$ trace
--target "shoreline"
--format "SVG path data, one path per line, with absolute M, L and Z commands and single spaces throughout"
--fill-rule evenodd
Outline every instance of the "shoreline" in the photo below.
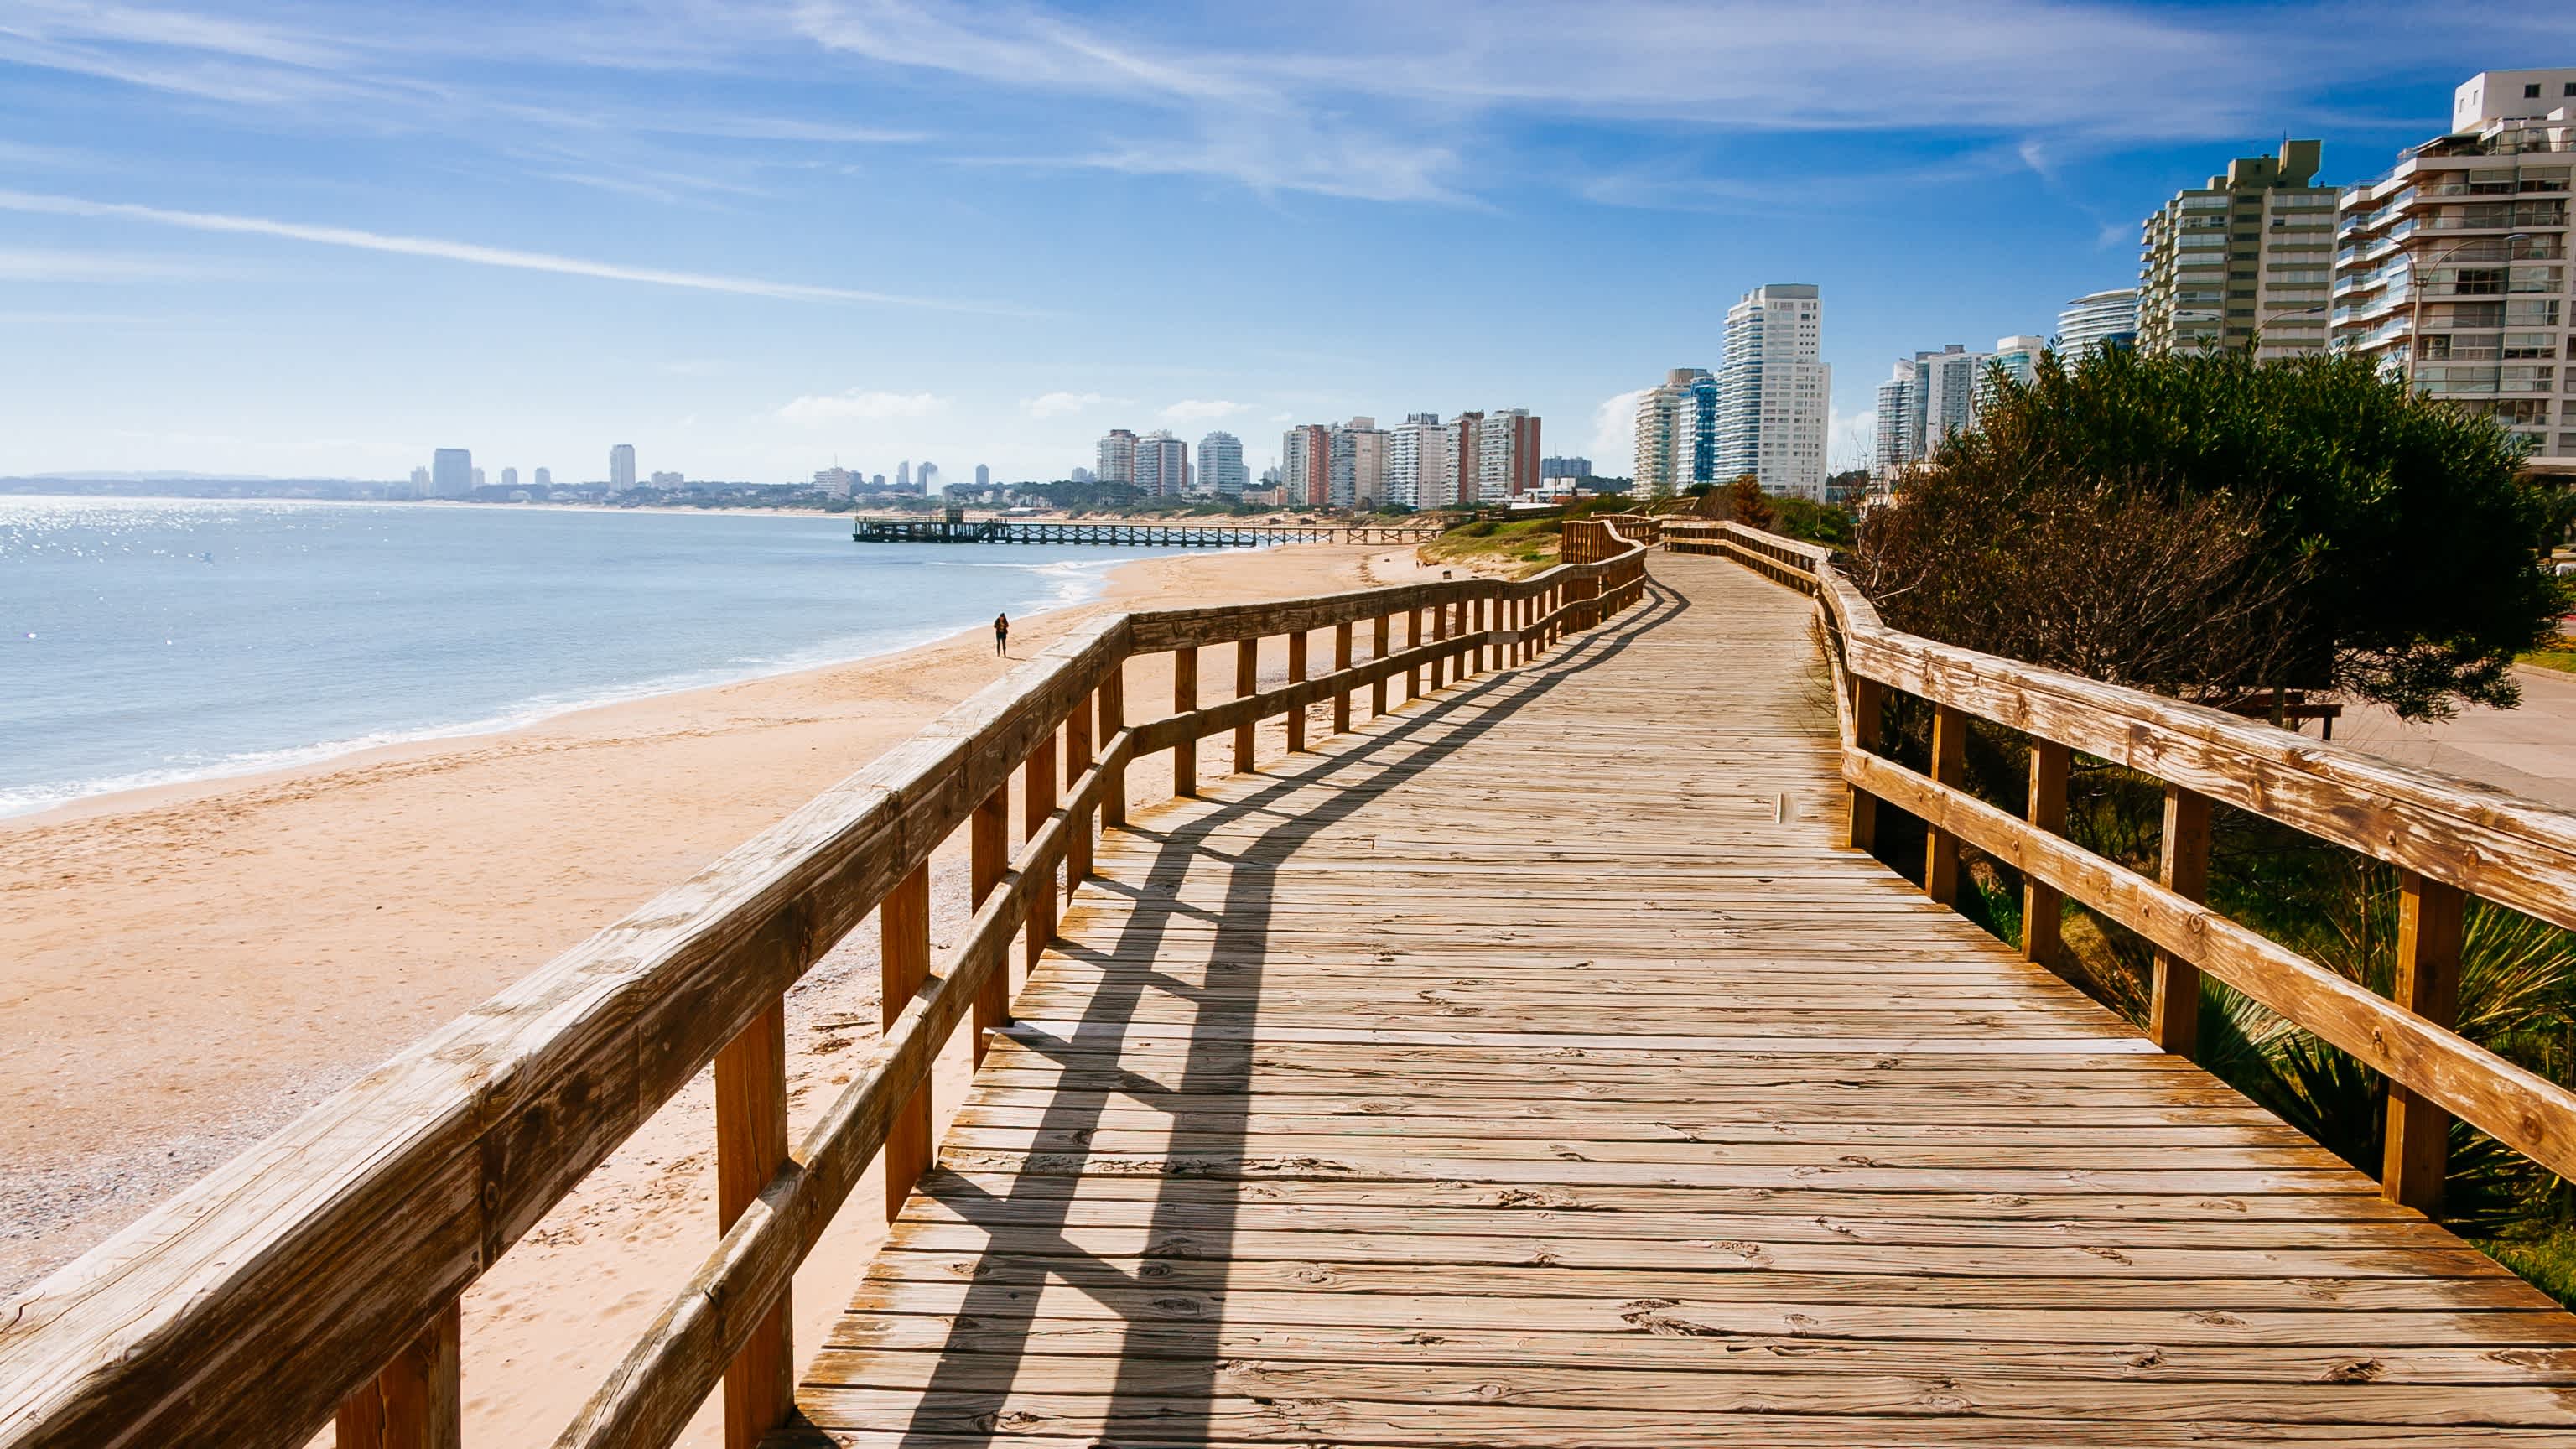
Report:
M 418 1038 L 638 907 L 906 739 L 1009 668 L 973 630 L 872 659 L 603 706 L 492 734 L 382 747 L 313 765 L 107 796 L 0 823 L 0 1004 L 0 1087 L 23 1107 L 1 1119 L 0 1296 L 15 1295 Z M 512 1442 L 552 1437 L 714 1242 L 711 1104 L 703 1074 L 559 1206 L 466 1297 L 468 1435 Z M 1013 656 L 1024 660 L 1106 610 L 1224 604 L 1352 589 L 1439 573 L 1403 547 L 1306 546 L 1157 556 L 1116 565 L 1096 598 L 1013 621 Z M 790 991 L 791 1128 L 801 1130 L 863 1063 L 877 1018 L 876 932 L 861 927 Z M 882 1234 L 874 1187 L 862 1185 L 809 1265 L 814 1289 L 796 1296 L 799 1352 L 816 1343 Z M 969 918 L 964 831 L 932 859 L 934 941 L 951 943 Z M 1170 699 L 1168 655 L 1130 662 L 1130 700 Z M 936 1097 L 948 1111 L 966 1080 L 962 1034 Z M 1215 660 L 1204 688 L 1231 689 L 1231 664 Z M 1149 801 L 1153 771 L 1134 772 L 1139 802 Z M 715 1443 L 704 1424 L 682 1442 Z
M 745 674 L 658 687 L 650 680 L 606 690 L 605 696 L 550 707 L 534 703 L 510 706 L 500 715 L 448 725 L 427 727 L 381 740 L 320 742 L 263 752 L 288 758 L 81 793 L 27 809 L 0 809 L 0 838 L 16 830 L 145 809 L 278 781 L 311 770 L 397 758 L 445 747 L 457 747 L 590 714 L 754 684 L 896 660 L 907 654 L 950 646 L 979 633 L 982 625 L 970 622 L 954 630 L 938 631 L 863 653 L 759 669 Z M 1075 598 L 1046 604 L 1014 621 L 1033 623 L 1070 611 L 1095 606 L 1113 595 L 1119 574 L 1175 556 L 1106 561 Z M 1217 556 L 1251 551 L 1231 549 L 1206 551 Z M 771 516 L 798 516 L 779 509 Z

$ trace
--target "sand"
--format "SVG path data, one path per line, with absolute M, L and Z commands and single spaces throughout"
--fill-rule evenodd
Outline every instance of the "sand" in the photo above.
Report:
M 564 715 L 507 733 L 369 751 L 290 771 L 106 797 L 0 824 L 0 1093 L 17 1106 L 0 1123 L 0 1294 L 26 1287 L 399 1048 L 584 938 L 869 761 L 1006 668 L 983 630 L 889 657 Z M 467 1295 L 464 1345 L 469 1442 L 549 1442 L 714 1241 L 711 1092 L 703 1073 Z M 1410 551 L 1304 547 L 1147 560 L 1116 571 L 1101 602 L 1016 621 L 1013 652 L 1023 659 L 1107 608 L 1195 606 L 1345 589 L 1424 576 Z M 799 1133 L 848 1075 L 878 1019 L 873 925 L 858 930 L 790 995 L 792 1126 Z M 880 1184 L 864 1183 L 798 1282 L 798 1353 L 811 1349 L 881 1235 Z M 945 947 L 965 921 L 963 842 L 934 863 L 934 940 Z M 1150 717 L 1170 689 L 1167 656 L 1130 665 L 1130 717 Z M 1205 692 L 1232 692 L 1231 663 L 1211 656 Z M 945 1111 L 963 1077 L 962 1038 L 946 1071 Z M 703 1412 L 687 1443 L 714 1443 L 714 1415 Z

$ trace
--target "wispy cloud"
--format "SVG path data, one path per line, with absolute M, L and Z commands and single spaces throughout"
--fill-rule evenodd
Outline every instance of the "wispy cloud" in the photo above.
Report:
M 264 236 L 315 244 L 511 269 L 782 300 L 842 302 L 992 313 L 1011 310 L 988 304 L 942 300 L 866 290 L 640 266 L 468 243 L 228 214 L 174 210 L 137 204 L 0 190 L 0 210 L 88 218 L 128 220 L 203 232 Z
M 1217 420 L 1253 410 L 1254 405 L 1221 399 L 1185 399 L 1169 405 L 1160 410 L 1159 416 L 1165 420 L 1175 422 L 1200 422 Z
M 1022 401 L 1021 408 L 1032 418 L 1049 418 L 1076 414 L 1090 407 L 1114 401 L 1115 400 L 1096 392 L 1053 391 Z
M 946 409 L 950 400 L 931 393 L 904 393 L 853 389 L 841 393 L 803 395 L 778 408 L 778 415 L 785 420 L 805 423 L 923 417 Z
M 0 282 L 118 282 L 174 280 L 208 276 L 209 269 L 190 263 L 107 254 L 50 250 L 0 249 Z

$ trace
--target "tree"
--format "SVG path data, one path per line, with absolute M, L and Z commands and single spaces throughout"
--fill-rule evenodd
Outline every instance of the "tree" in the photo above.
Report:
M 1755 475 L 1745 474 L 1735 479 L 1731 486 L 1729 498 L 1734 520 L 1755 528 L 1769 528 L 1774 520 L 1774 512 L 1768 497 L 1761 488 Z
M 2104 349 L 2073 365 L 2045 355 L 2027 384 L 1990 372 L 1995 396 L 1974 432 L 1953 436 L 1860 533 L 1853 574 L 1894 625 L 1935 638 L 2153 689 L 2294 685 L 2383 702 L 2407 718 L 2443 718 L 2464 703 L 2513 705 L 2512 659 L 2551 633 L 2560 598 L 2540 549 L 2554 516 L 2542 490 L 2520 478 L 2517 447 L 2496 422 L 2426 396 L 2357 357 L 2311 356 L 2264 363 L 2241 351 L 2145 355 Z

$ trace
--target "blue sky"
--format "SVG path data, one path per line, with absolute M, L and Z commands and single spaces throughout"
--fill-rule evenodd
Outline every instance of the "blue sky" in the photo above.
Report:
M 1283 422 L 1517 405 L 1543 413 L 1547 446 L 1625 469 L 1626 395 L 1676 365 L 1714 365 L 1726 306 L 1762 281 L 1820 283 L 1839 417 L 1837 461 L 1855 458 L 1875 386 L 1900 351 L 2049 330 L 2065 298 L 2134 280 L 2136 221 L 2173 191 L 2291 134 L 2323 137 L 2329 181 L 2365 178 L 2446 122 L 2450 89 L 2476 70 L 2576 64 L 2576 6 L 2314 5 L 1987 3 L 1472 3 L 1096 6 L 872 0 L 757 3 L 134 4 L 0 0 L 0 471 L 160 469 L 393 478 L 444 445 L 570 480 L 603 477 L 610 443 L 633 441 L 645 468 L 757 480 L 932 457 L 953 480 L 985 461 L 1002 477 L 1060 477 L 1108 426 L 1236 431 L 1256 465 L 1275 456 Z

